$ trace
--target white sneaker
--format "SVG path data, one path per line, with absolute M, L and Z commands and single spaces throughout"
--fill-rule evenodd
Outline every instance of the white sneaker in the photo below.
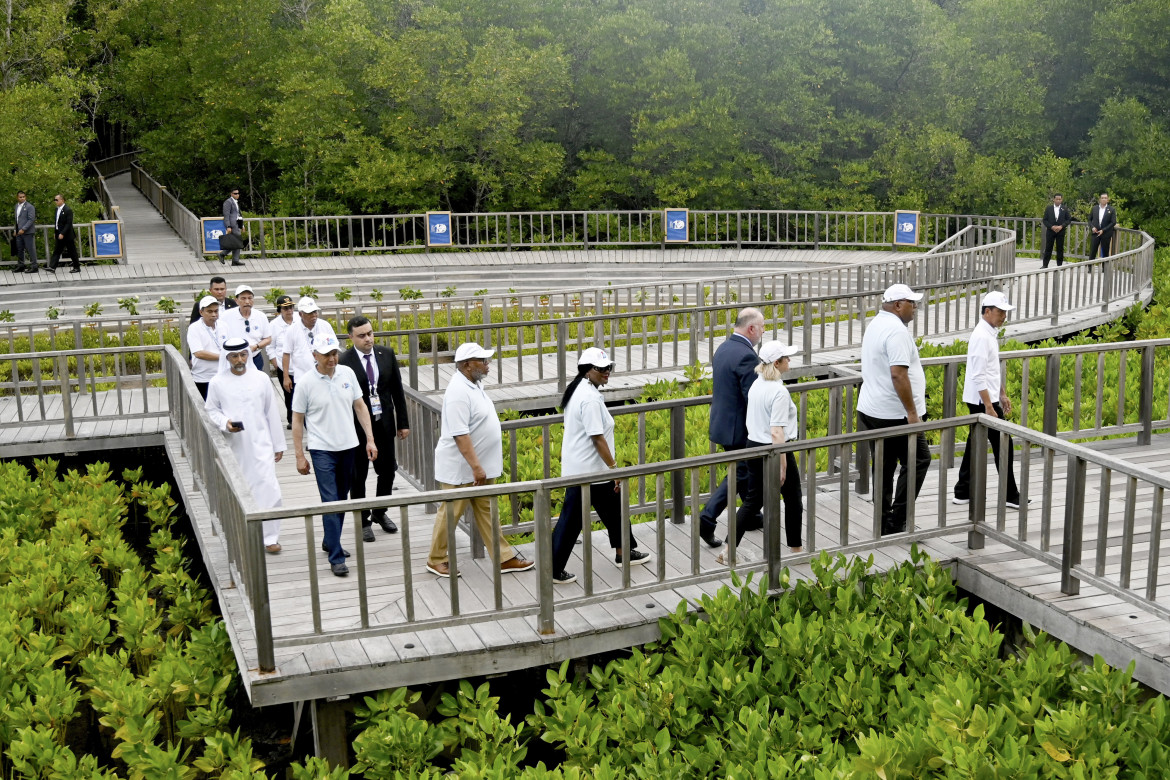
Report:
M 953 497 L 951 503 L 955 505 L 966 505 L 970 503 L 970 499 L 964 499 Z

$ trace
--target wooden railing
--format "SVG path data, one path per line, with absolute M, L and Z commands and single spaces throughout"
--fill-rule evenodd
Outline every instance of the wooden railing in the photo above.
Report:
M 132 183 L 146 196 L 176 232 L 196 257 L 202 257 L 202 232 L 200 219 L 185 206 L 163 185 L 151 177 L 138 163 L 134 162 L 131 168 Z

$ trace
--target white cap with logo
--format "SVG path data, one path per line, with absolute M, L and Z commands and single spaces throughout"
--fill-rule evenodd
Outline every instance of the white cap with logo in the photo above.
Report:
M 297 304 L 297 311 L 304 313 L 310 313 L 320 311 L 318 306 L 312 297 L 304 296 L 299 301 Z
M 614 365 L 614 360 L 610 358 L 604 349 L 597 347 L 590 347 L 582 352 L 577 362 L 577 366 L 590 365 L 597 367 L 604 367 Z
M 211 295 L 204 295 L 199 302 L 199 309 L 202 310 L 213 304 L 218 306 L 221 303 L 218 299 Z
M 459 363 L 471 359 L 484 359 L 492 357 L 495 353 L 495 350 L 489 350 L 482 347 L 478 344 L 469 342 L 461 345 L 457 348 L 454 358 L 455 363 Z
M 313 352 L 321 354 L 329 354 L 327 353 L 338 351 L 340 347 L 338 339 L 333 335 L 326 335 L 315 342 L 313 346 Z
M 886 303 L 893 303 L 903 300 L 907 300 L 916 302 L 923 300 L 924 294 L 915 292 L 907 285 L 899 283 L 891 286 L 884 292 L 882 300 Z
M 245 292 L 253 293 L 253 289 L 249 285 L 245 284 L 240 284 L 236 289 L 233 295 L 237 297 Z
M 1016 307 L 1008 302 L 1007 296 L 1002 291 L 991 291 L 986 294 L 982 301 L 982 307 L 993 307 L 1001 310 L 1007 312 L 1013 311 Z

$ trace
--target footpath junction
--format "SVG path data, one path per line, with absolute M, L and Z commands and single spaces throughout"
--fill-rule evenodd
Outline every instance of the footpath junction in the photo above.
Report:
M 663 246 L 663 212 L 449 215 L 453 247 L 441 250 L 409 243 L 370 245 L 370 234 L 404 237 L 427 215 L 245 220 L 251 248 L 229 280 L 262 289 L 313 284 L 334 322 L 361 312 L 375 323 L 377 342 L 396 348 L 406 381 L 412 435 L 399 444 L 399 486 L 392 497 L 325 505 L 288 459 L 277 465 L 285 506 L 259 511 L 220 432 L 211 425 L 182 350 L 186 302 L 221 265 L 200 259 L 186 243 L 190 222 L 130 158 L 109 163 L 100 183 L 119 212 L 127 257 L 117 265 L 89 265 L 68 280 L 0 271 L 0 310 L 22 300 L 76 302 L 160 294 L 184 302 L 177 314 L 44 317 L 28 306 L 0 331 L 0 457 L 148 447 L 166 454 L 221 607 L 242 678 L 253 704 L 310 703 L 320 754 L 344 758 L 344 697 L 379 689 L 525 668 L 642 644 L 657 637 L 659 617 L 749 574 L 779 592 L 781 571 L 808 578 L 810 559 L 823 553 L 872 556 L 879 570 L 909 559 L 914 544 L 949 567 L 963 589 L 1117 667 L 1135 663 L 1135 678 L 1170 693 L 1170 563 L 1164 556 L 1163 512 L 1170 454 L 1170 340 L 1104 343 L 1001 353 L 1020 422 L 959 414 L 961 357 L 923 360 L 943 414 L 903 430 L 909 437 L 925 430 L 933 444 L 929 474 L 904 533 L 881 536 L 867 443 L 879 434 L 855 430 L 859 345 L 886 286 L 902 281 L 927 295 L 910 328 L 926 344 L 965 340 L 979 317 L 978 301 L 988 290 L 1003 290 L 1017 306 L 1006 335 L 1025 342 L 1066 335 L 1110 321 L 1152 297 L 1153 239 L 1140 231 L 1119 231 L 1114 255 L 1084 260 L 1084 229 L 1074 225 L 1067 249 L 1077 260 L 1059 268 L 1039 269 L 1037 220 L 917 214 L 918 240 L 911 249 L 895 247 L 896 215 L 817 212 L 689 212 L 687 248 Z M 575 479 L 555 477 L 557 414 L 523 416 L 503 422 L 507 482 L 477 488 L 437 491 L 432 466 L 441 399 L 457 344 L 472 340 L 495 349 L 489 391 L 498 409 L 548 411 L 565 386 L 583 349 L 600 345 L 616 359 L 609 400 L 634 400 L 651 381 L 687 382 L 727 335 L 729 322 L 744 305 L 763 310 L 769 337 L 799 346 L 791 392 L 800 412 L 800 437 L 766 449 L 766 496 L 778 496 L 777 458 L 796 453 L 805 494 L 804 550 L 793 556 L 768 522 L 734 549 L 730 568 L 699 540 L 698 514 L 718 473 L 746 455 L 716 451 L 692 430 L 709 396 L 613 406 L 637 434 L 638 461 L 623 468 L 622 523 L 653 556 L 650 566 L 612 566 L 605 532 L 585 534 L 572 563 L 578 582 L 554 587 L 550 551 L 555 496 Z M 462 523 L 450 561 L 461 577 L 438 579 L 424 569 L 435 507 L 443 499 L 490 495 L 494 520 L 537 565 L 528 573 L 501 576 L 467 522 Z M 339 509 L 352 515 L 387 504 L 400 532 L 365 544 L 358 521 L 345 524 L 352 576 L 336 579 L 318 550 L 322 513 Z M 150 256 L 128 215 L 134 196 L 150 202 L 181 251 Z M 990 430 L 1008 432 L 1015 440 L 1021 502 L 1010 510 L 986 441 Z M 950 495 L 963 446 L 973 447 L 972 502 L 953 506 Z M 394 301 L 338 295 L 343 290 L 404 287 L 422 295 Z M 262 521 L 284 518 L 280 556 L 264 554 Z

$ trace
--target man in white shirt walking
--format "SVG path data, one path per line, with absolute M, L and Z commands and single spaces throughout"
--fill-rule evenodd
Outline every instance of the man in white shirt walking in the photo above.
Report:
M 313 352 L 315 342 L 323 338 L 336 335 L 331 325 L 319 316 L 320 309 L 312 297 L 305 296 L 298 301 L 297 306 L 300 322 L 289 326 L 285 332 L 281 363 L 284 391 L 295 394 L 294 388 L 299 377 L 309 377 L 315 369 L 316 363 Z
M 254 308 L 254 292 L 248 284 L 240 284 L 234 294 L 238 306 L 221 313 L 220 323 L 228 338 L 242 338 L 248 342 L 250 354 L 256 369 L 263 370 L 263 356 L 261 351 L 269 345 L 272 340 L 269 330 L 267 316 Z
M 187 343 L 191 356 L 192 378 L 203 399 L 206 400 L 210 381 L 218 373 L 222 346 L 225 340 L 224 332 L 218 325 L 220 306 L 219 302 L 214 296 L 206 295 L 198 303 L 200 319 L 190 324 L 187 333 Z
M 1009 303 L 1005 293 L 993 291 L 986 294 L 982 302 L 982 318 L 972 333 L 968 346 L 963 398 L 971 414 L 983 413 L 992 417 L 1005 418 L 1011 413 L 1011 403 L 1004 386 L 999 358 L 998 332 L 1015 306 Z M 1010 438 L 1004 434 L 1002 444 L 999 430 L 987 429 L 987 437 L 992 449 L 997 469 L 1000 468 L 1000 447 L 1007 446 L 1007 483 L 1006 504 L 1011 509 L 1019 509 L 1020 497 L 1013 469 L 1014 454 Z M 961 505 L 969 503 L 971 452 L 969 436 L 968 445 L 964 452 L 954 490 L 953 503 Z
M 866 329 L 862 342 L 861 355 L 863 383 L 859 395 L 857 407 L 860 421 L 868 429 L 892 428 L 920 422 L 925 418 L 926 408 L 925 393 L 926 383 L 917 347 L 907 327 L 914 318 L 922 293 L 916 293 L 904 284 L 894 284 L 885 291 L 881 310 Z M 905 434 L 871 442 L 871 454 L 880 445 L 883 449 L 883 473 L 874 475 L 875 488 L 879 489 L 882 506 L 881 535 L 903 532 L 906 527 L 909 453 Z M 929 448 L 925 435 L 920 433 L 916 438 L 915 466 L 916 470 L 915 499 L 922 488 L 930 462 Z M 896 492 L 893 488 L 894 471 L 901 465 Z
M 502 429 L 494 405 L 483 389 L 482 381 L 489 373 L 494 350 L 488 350 L 475 343 L 465 343 L 456 350 L 455 361 L 457 372 L 449 381 L 443 400 L 440 438 L 434 454 L 434 471 L 442 490 L 492 484 L 503 472 Z M 438 508 L 432 534 L 432 542 L 426 569 L 440 577 L 450 577 L 448 554 L 448 524 L 456 522 L 470 502 L 480 537 L 485 540 L 493 539 L 490 496 L 442 503 Z M 534 564 L 515 551 L 501 533 L 497 533 L 501 572 L 529 571 Z

